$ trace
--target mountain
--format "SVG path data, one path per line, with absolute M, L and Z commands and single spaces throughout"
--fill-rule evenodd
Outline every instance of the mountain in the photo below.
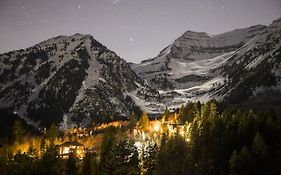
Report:
M 247 28 L 238 29 L 218 35 L 212 36 L 202 32 L 187 31 L 170 45 L 164 49 L 154 58 L 143 61 L 141 63 L 132 65 L 132 69 L 152 87 L 158 89 L 161 95 L 162 100 L 168 107 L 177 107 L 189 100 L 198 100 L 205 101 L 214 98 L 232 104 L 246 103 L 251 104 L 259 101 L 266 100 L 269 105 L 275 104 L 281 106 L 280 85 L 280 75 L 281 71 L 280 67 L 281 35 L 281 18 L 274 20 L 269 26 L 258 25 Z
M 239 29 L 218 35 L 212 36 L 202 32 L 187 31 L 162 51 L 154 58 L 143 61 L 138 64 L 128 63 L 96 40 L 91 35 L 77 34 L 70 36 L 59 36 L 42 42 L 29 48 L 9 52 L 0 55 L 0 110 L 6 113 L 13 113 L 22 117 L 30 124 L 37 127 L 50 125 L 54 121 L 63 128 L 79 124 L 87 125 L 94 121 L 99 122 L 113 120 L 128 117 L 131 111 L 139 112 L 144 110 L 151 114 L 161 113 L 166 107 L 175 108 L 190 100 L 198 100 L 205 101 L 213 98 L 234 105 L 254 106 L 259 109 L 270 107 L 279 110 L 281 109 L 281 18 L 274 20 L 269 26 L 258 25 L 247 28 Z
M 152 113 L 159 109 L 159 93 L 150 87 L 131 70 L 129 64 L 112 51 L 108 49 L 89 35 L 76 34 L 72 36 L 59 36 L 42 42 L 30 48 L 5 53 L 0 55 L 0 109 L 17 114 L 35 126 L 48 126 L 52 122 L 60 123 L 62 127 L 70 126 L 75 123 L 89 124 L 93 121 L 106 121 L 130 115 L 131 111 L 145 110 Z

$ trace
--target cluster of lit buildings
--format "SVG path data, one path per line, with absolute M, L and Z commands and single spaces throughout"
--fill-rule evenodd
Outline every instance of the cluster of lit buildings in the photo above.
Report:
M 75 154 L 76 157 L 80 159 L 82 159 L 85 155 L 85 149 L 84 145 L 78 142 L 74 141 L 67 141 L 69 142 L 64 142 L 64 143 L 57 146 L 58 147 L 58 151 L 61 158 L 66 159 L 68 158 L 71 153 Z
M 144 141 L 146 140 L 150 140 L 157 144 L 160 144 L 162 134 L 166 134 L 169 136 L 175 136 L 173 135 L 178 134 L 181 136 L 188 142 L 190 141 L 190 123 L 188 123 L 182 124 L 178 122 L 178 115 L 179 114 L 175 113 L 166 118 L 163 117 L 162 119 L 158 120 L 153 120 L 149 122 L 149 126 L 145 129 L 141 130 L 137 128 L 134 129 L 133 134 L 134 138 L 140 138 L 138 139 Z
M 144 129 L 138 129 L 138 127 L 135 128 L 132 133 L 135 140 L 144 142 L 148 140 L 160 145 L 162 136 L 163 134 L 167 134 L 169 136 L 173 136 L 178 134 L 184 138 L 188 143 L 190 140 L 190 123 L 182 124 L 178 122 L 178 114 L 174 113 L 167 117 L 163 117 L 162 119 L 149 121 L 148 126 Z M 74 153 L 78 158 L 82 159 L 87 151 L 91 151 L 86 149 L 84 145 L 78 142 L 73 141 L 69 141 L 57 146 L 59 151 L 60 156 L 63 158 L 69 158 L 70 153 Z M 68 134 L 75 135 L 79 137 L 86 137 L 92 135 L 92 133 L 97 131 L 102 130 L 110 126 L 117 127 L 124 126 L 124 123 L 114 122 L 109 124 L 103 124 L 94 128 L 96 129 L 88 129 L 80 127 L 79 128 L 75 128 L 68 132 Z

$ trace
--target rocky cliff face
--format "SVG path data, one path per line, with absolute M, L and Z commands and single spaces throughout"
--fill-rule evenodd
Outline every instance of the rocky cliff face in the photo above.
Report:
M 82 123 L 87 124 L 94 120 L 106 120 L 115 119 L 122 116 L 128 116 L 131 111 L 141 109 L 149 111 L 153 113 L 158 107 L 159 96 L 158 92 L 152 89 L 132 71 L 128 63 L 97 41 L 90 35 L 76 34 L 72 36 L 61 36 L 47 40 L 27 49 L 14 51 L 0 55 L 0 108 L 16 113 L 22 116 L 34 125 L 48 125 L 53 121 L 68 126 L 74 123 Z
M 230 103 L 240 103 L 253 98 L 260 91 L 268 92 L 274 89 L 274 93 L 280 89 L 280 39 L 281 27 L 280 23 L 281 19 L 277 19 L 271 25 L 267 26 L 258 25 L 247 28 L 236 30 L 215 36 L 211 36 L 205 33 L 193 32 L 189 31 L 185 33 L 166 48 L 161 51 L 155 58 L 146 60 L 138 64 L 132 65 L 133 70 L 141 77 L 147 81 L 149 85 L 159 90 L 162 99 L 167 106 L 178 106 L 188 100 L 200 100 L 204 101 L 213 98 L 226 101 Z
M 165 107 L 174 108 L 190 100 L 199 100 L 204 101 L 214 98 L 232 104 L 244 104 L 265 107 L 266 105 L 281 110 L 281 19 L 277 19 L 269 26 L 258 25 L 248 28 L 240 29 L 214 36 L 203 33 L 188 31 L 163 50 L 154 58 L 146 60 L 138 64 L 131 64 L 126 62 L 115 53 L 104 46 L 89 35 L 76 34 L 72 36 L 61 36 L 44 41 L 30 48 L 5 53 L 0 55 L 0 109 L 6 111 L 18 114 L 34 126 L 45 126 L 53 122 L 60 123 L 62 127 L 69 127 L 79 123 L 85 125 L 89 124 L 93 121 L 106 121 L 128 116 L 130 112 L 144 110 L 151 114 L 163 111 Z

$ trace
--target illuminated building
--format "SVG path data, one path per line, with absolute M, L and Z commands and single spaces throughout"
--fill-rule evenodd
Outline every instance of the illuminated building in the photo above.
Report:
M 64 159 L 68 158 L 70 153 L 74 153 L 77 157 L 77 158 L 82 159 L 84 157 L 85 153 L 85 149 L 84 145 L 78 142 L 72 141 L 68 141 L 70 142 L 66 142 L 58 146 L 59 153 L 60 157 L 64 158 Z

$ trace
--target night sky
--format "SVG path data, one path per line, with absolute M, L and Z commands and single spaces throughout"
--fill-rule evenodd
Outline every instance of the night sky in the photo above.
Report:
M 134 62 L 139 62 L 144 59 L 156 56 L 158 52 L 186 31 L 190 30 L 202 32 L 203 31 L 213 35 L 228 31 L 237 28 L 246 27 L 257 24 L 269 24 L 275 19 L 281 16 L 281 0 L 0 0 L 0 53 L 16 49 L 26 48 L 49 38 L 60 35 L 71 35 L 75 33 L 87 33 L 91 34 L 99 41 L 115 52 L 126 60 Z

